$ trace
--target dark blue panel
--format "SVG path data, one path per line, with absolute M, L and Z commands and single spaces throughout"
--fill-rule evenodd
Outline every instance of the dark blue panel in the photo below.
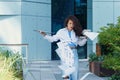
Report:
M 59 29 L 64 27 L 64 19 L 69 15 L 73 15 L 74 13 L 74 0 L 52 0 L 52 32 L 55 32 L 56 33 Z M 52 43 L 52 59 L 54 60 L 59 59 L 59 58 L 56 53 L 55 50 L 57 47 L 56 42 Z

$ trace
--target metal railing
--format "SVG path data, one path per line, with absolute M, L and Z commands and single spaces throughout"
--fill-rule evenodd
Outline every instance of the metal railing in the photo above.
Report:
M 21 53 L 22 57 L 26 60 L 26 63 L 28 63 L 28 44 L 0 44 L 0 47 L 13 47 L 14 46 L 23 48 L 21 47 L 25 47 L 26 50 L 25 55 L 24 57 Z

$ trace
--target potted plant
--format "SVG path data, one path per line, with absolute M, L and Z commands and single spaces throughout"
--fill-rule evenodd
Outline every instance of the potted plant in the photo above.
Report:
M 90 54 L 89 57 L 89 68 L 90 72 L 91 72 L 98 76 L 110 76 L 116 72 L 113 70 L 114 69 L 104 67 L 103 65 L 104 61 L 105 63 L 104 58 L 106 58 L 106 56 L 101 55 L 103 56 L 98 56 L 97 54 L 93 53 L 94 54 Z
M 93 53 L 89 55 L 89 68 L 90 72 L 91 72 L 99 76 L 103 76 L 102 74 L 102 70 L 101 72 L 102 69 L 102 65 L 101 67 L 102 63 L 103 59 L 104 61 L 104 56 L 99 56 L 95 53 Z

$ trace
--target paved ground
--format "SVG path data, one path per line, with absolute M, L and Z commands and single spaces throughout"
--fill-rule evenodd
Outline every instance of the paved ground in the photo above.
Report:
M 61 63 L 58 61 L 34 61 L 30 63 L 27 65 L 28 66 L 24 68 L 24 74 L 25 80 L 63 80 L 61 77 L 61 71 L 58 67 L 58 65 Z M 79 64 L 80 64 L 79 73 L 79 80 L 108 80 L 108 78 L 106 77 L 99 77 L 95 75 L 90 72 L 89 71 L 88 66 L 88 62 L 86 61 L 80 61 Z

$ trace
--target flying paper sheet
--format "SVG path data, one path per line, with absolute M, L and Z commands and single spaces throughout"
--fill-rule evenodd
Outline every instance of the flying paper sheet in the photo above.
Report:
M 99 33 L 96 32 L 84 31 L 83 34 L 84 35 L 88 37 L 89 39 L 93 41 L 98 35 Z
M 59 42 L 58 44 L 57 42 L 58 48 L 57 50 L 56 48 L 56 51 L 62 62 L 62 64 L 58 66 L 60 69 L 64 71 L 64 74 L 61 76 L 63 77 L 67 76 L 71 74 L 75 71 L 75 66 L 73 65 L 74 63 L 74 54 L 70 48 L 67 44 L 68 43 L 63 42 Z
M 47 34 L 55 34 L 55 32 L 50 32 L 39 30 L 32 30 L 40 33 L 43 32 L 45 32 Z

